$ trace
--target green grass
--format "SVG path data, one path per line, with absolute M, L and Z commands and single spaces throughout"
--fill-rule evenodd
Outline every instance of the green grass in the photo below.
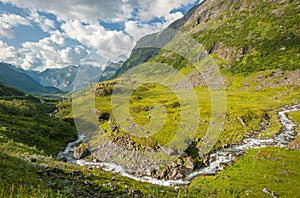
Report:
M 299 186 L 300 182 L 300 174 L 299 165 L 300 155 L 299 151 L 289 151 L 285 149 L 273 148 L 266 148 L 262 149 L 252 149 L 244 156 L 239 159 L 234 165 L 229 167 L 225 170 L 215 176 L 201 177 L 195 178 L 189 187 L 189 197 L 264 197 L 269 196 L 261 191 L 266 188 L 274 192 L 279 197 L 298 197 L 300 190 Z
M 220 6 L 222 10 L 213 17 L 206 21 L 205 16 L 201 16 L 201 23 L 197 23 L 197 17 L 195 17 L 187 23 L 181 29 L 182 32 L 190 36 L 203 45 L 207 51 L 218 45 L 221 47 L 212 52 L 213 56 L 220 67 L 229 73 L 248 75 L 254 72 L 272 69 L 292 70 L 299 69 L 300 54 L 299 54 L 300 36 L 298 32 L 298 19 L 300 16 L 299 2 L 295 1 L 291 2 L 272 3 L 259 1 L 245 0 L 236 2 L 232 5 L 225 0 L 209 5 L 213 7 L 208 9 L 214 10 L 214 6 Z M 189 62 L 178 54 L 172 53 L 167 53 L 166 50 L 161 50 L 158 54 L 152 57 L 149 61 L 166 63 L 177 69 L 185 68 L 190 66 Z M 245 53 L 240 56 L 238 53 L 242 48 Z M 281 12 L 281 16 L 276 16 L 275 12 Z M 203 26 L 207 27 L 199 31 Z
M 272 88 L 263 88 L 257 89 L 256 86 L 260 83 L 250 79 L 259 74 L 255 73 L 247 77 L 241 75 L 233 76 L 226 74 L 224 77 L 228 85 L 226 87 L 226 113 L 224 130 L 220 135 L 219 140 L 215 148 L 221 147 L 225 145 L 236 143 L 242 140 L 245 135 L 255 130 L 260 130 L 261 119 L 266 119 L 266 112 L 272 117 L 266 122 L 270 122 L 269 128 L 261 133 L 258 137 L 271 137 L 279 131 L 281 125 L 276 114 L 279 108 L 287 104 L 293 104 L 300 101 L 299 93 L 300 87 L 296 85 L 283 85 Z M 155 114 L 154 118 L 159 120 L 166 119 L 165 124 L 155 135 L 149 135 L 154 142 L 163 145 L 169 141 L 175 134 L 181 119 L 181 108 L 185 109 L 184 105 L 180 105 L 177 96 L 168 88 L 157 85 L 144 85 L 136 90 L 130 97 L 130 114 L 134 122 L 143 126 L 149 124 L 151 117 L 149 119 L 149 109 L 153 104 L 158 103 L 166 107 L 166 115 L 162 114 Z M 197 131 L 196 138 L 200 138 L 204 136 L 207 130 L 209 124 L 211 112 L 211 106 L 210 93 L 208 89 L 204 87 L 199 87 L 195 89 L 198 100 L 200 119 L 199 126 Z M 109 112 L 112 116 L 111 103 L 111 95 L 101 97 L 96 97 L 96 108 L 102 112 Z M 109 132 L 109 126 L 105 120 L 99 124 Z M 238 117 L 242 117 L 248 126 L 244 126 L 238 121 Z M 264 71 L 265 75 L 270 71 Z M 243 85 L 247 84 L 247 90 Z M 153 126 L 154 129 L 159 126 Z M 281 94 L 288 92 L 288 94 Z

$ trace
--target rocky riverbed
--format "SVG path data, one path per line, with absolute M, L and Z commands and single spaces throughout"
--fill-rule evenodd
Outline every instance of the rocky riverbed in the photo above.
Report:
M 193 171 L 189 171 L 184 174 L 180 172 L 182 168 L 182 164 L 178 163 L 174 163 L 169 165 L 158 173 L 154 174 L 156 170 L 147 170 L 143 173 L 138 174 L 133 171 L 129 171 L 121 166 L 111 163 L 101 161 L 94 159 L 95 160 L 77 159 L 79 160 L 74 159 L 74 152 L 86 136 L 84 134 L 79 136 L 77 140 L 68 144 L 64 151 L 58 153 L 57 157 L 64 160 L 64 161 L 82 166 L 87 166 L 99 168 L 108 171 L 114 172 L 136 180 L 166 186 L 178 185 L 183 184 L 188 184 L 192 178 L 201 175 L 210 175 L 215 174 L 219 171 L 223 170 L 226 166 L 233 164 L 239 156 L 243 155 L 249 148 L 259 148 L 271 146 L 282 147 L 288 146 L 290 142 L 294 140 L 297 134 L 295 131 L 296 124 L 286 116 L 290 112 L 300 110 L 300 104 L 289 106 L 282 107 L 278 113 L 279 118 L 282 125 L 281 129 L 274 138 L 264 139 L 256 138 L 257 132 L 255 132 L 251 135 L 243 140 L 242 143 L 223 148 L 212 153 L 205 157 L 203 166 L 199 167 L 192 167 Z M 193 160 L 189 160 L 188 163 L 192 166 L 194 166 Z

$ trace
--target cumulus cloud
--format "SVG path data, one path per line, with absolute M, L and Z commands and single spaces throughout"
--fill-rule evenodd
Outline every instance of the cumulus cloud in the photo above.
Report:
M 167 16 L 166 15 L 164 20 L 160 22 L 152 23 L 150 24 L 139 21 L 130 20 L 126 22 L 125 23 L 125 31 L 133 37 L 135 41 L 137 41 L 142 37 L 148 34 L 151 34 L 161 30 L 164 28 L 165 28 L 172 22 L 184 16 L 183 15 L 181 12 L 177 12 L 175 13 L 169 13 Z
M 9 38 L 13 38 L 14 36 L 14 32 L 12 28 L 15 26 L 22 25 L 30 25 L 29 21 L 23 17 L 15 14 L 7 14 L 5 13 L 0 16 L 0 38 L 5 38 L 3 37 Z
M 145 22 L 150 21 L 155 17 L 162 18 L 160 17 L 164 17 L 164 18 L 169 16 L 171 11 L 176 9 L 180 8 L 185 5 L 191 4 L 195 2 L 195 0 L 147 0 L 138 0 L 138 1 L 141 6 L 137 15 L 140 20 Z
M 21 54 L 17 51 L 15 47 L 11 46 L 9 46 L 4 42 L 0 40 L 0 61 L 3 61 L 14 64 L 18 64 L 21 57 Z
M 118 56 L 122 54 L 128 54 L 130 50 L 133 46 L 132 38 L 123 32 L 114 30 L 114 31 L 107 30 L 102 26 L 98 24 L 84 24 L 77 19 L 75 20 L 68 21 L 61 25 L 61 29 L 65 32 L 67 36 L 95 49 L 99 55 L 103 56 L 109 59 L 113 59 Z
M 80 64 L 80 61 L 85 58 L 88 54 L 88 50 L 87 52 L 82 46 L 78 46 L 74 48 L 68 47 L 60 51 L 60 55 L 62 59 L 63 62 L 67 63 Z
M 63 3 L 58 0 L 44 0 L 46 1 L 34 0 L 27 1 L 21 0 L 0 0 L 3 3 L 11 4 L 22 9 L 27 13 L 26 18 L 15 14 L 2 14 L 0 17 L 0 38 L 13 38 L 14 34 L 13 27 L 19 25 L 38 25 L 45 32 L 51 35 L 36 42 L 27 42 L 23 43 L 21 48 L 17 49 L 2 42 L 0 49 L 6 49 L 2 52 L 4 58 L 22 57 L 20 64 L 24 69 L 37 69 L 42 70 L 46 68 L 61 67 L 71 64 L 91 64 L 96 65 L 103 62 L 104 57 L 108 60 L 112 60 L 123 54 L 128 55 L 138 39 L 145 35 L 160 31 L 173 21 L 182 17 L 182 13 L 175 10 L 184 6 L 195 2 L 195 0 L 117 0 L 110 1 L 104 0 L 65 0 Z M 111 30 L 102 26 L 100 22 L 104 22 L 108 23 L 115 22 L 122 24 L 125 28 L 124 30 Z M 56 16 L 50 19 L 46 13 Z M 71 39 L 72 44 L 68 43 Z M 158 18 L 159 20 L 152 20 Z
M 40 15 L 37 11 L 33 10 L 31 10 L 30 14 L 29 19 L 34 22 L 37 23 L 44 32 L 47 32 L 52 30 L 55 29 L 55 22 L 52 20 L 51 20 L 44 16 Z
M 26 69 L 30 69 L 43 70 L 46 68 L 60 68 L 69 65 L 77 65 L 83 63 L 85 58 L 89 53 L 89 52 L 84 46 L 80 46 L 66 47 L 65 40 L 63 37 L 59 37 L 55 35 L 51 35 L 50 37 L 47 37 L 37 42 L 27 42 L 23 44 L 22 52 L 25 56 L 21 65 L 22 68 Z

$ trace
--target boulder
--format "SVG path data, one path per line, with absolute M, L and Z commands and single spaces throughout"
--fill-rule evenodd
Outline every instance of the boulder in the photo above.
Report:
M 178 172 L 175 177 L 174 179 L 177 180 L 182 179 L 184 177 L 183 174 L 182 174 L 179 172 Z
M 195 166 L 196 162 L 195 164 L 195 161 L 192 157 L 188 157 L 186 163 L 186 168 L 192 170 L 194 170 Z
M 84 144 L 80 144 L 77 148 L 73 153 L 73 158 L 77 160 L 82 159 L 90 155 L 91 154 L 89 150 L 88 150 L 86 145 Z
M 162 170 L 162 171 L 159 178 L 162 179 L 166 178 L 168 174 L 168 170 L 166 169 Z
M 111 125 L 110 128 L 110 132 L 113 133 L 114 131 L 118 130 L 118 126 L 116 125 Z
M 178 169 L 174 169 L 172 172 L 172 173 L 169 178 L 169 179 L 173 180 L 171 179 L 175 179 L 176 175 L 179 173 Z

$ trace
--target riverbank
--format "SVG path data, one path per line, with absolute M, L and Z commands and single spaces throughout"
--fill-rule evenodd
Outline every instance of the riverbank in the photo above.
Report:
M 237 160 L 237 158 L 243 155 L 251 148 L 262 148 L 272 146 L 279 147 L 283 147 L 287 146 L 293 140 L 294 140 L 297 134 L 295 130 L 296 124 L 292 120 L 288 118 L 287 114 L 291 112 L 300 110 L 300 104 L 289 106 L 282 107 L 278 113 L 279 119 L 282 126 L 281 130 L 277 134 L 274 138 L 262 139 L 256 137 L 257 134 L 243 140 L 241 144 L 232 145 L 226 148 L 221 149 L 211 153 L 208 157 L 206 166 L 195 170 L 188 174 L 184 179 L 174 180 L 161 180 L 147 176 L 143 176 L 139 177 L 131 173 L 134 172 L 126 170 L 122 167 L 112 163 L 106 162 L 94 162 L 88 161 L 84 159 L 79 160 L 75 160 L 72 156 L 73 152 L 82 140 L 84 140 L 85 135 L 83 134 L 79 136 L 77 140 L 68 144 L 64 151 L 59 153 L 57 157 L 60 158 L 65 158 L 67 162 L 79 165 L 80 166 L 85 166 L 94 167 L 119 174 L 133 179 L 137 181 L 146 182 L 159 185 L 166 186 L 179 185 L 186 184 L 190 183 L 191 179 L 197 176 L 202 175 L 212 175 L 224 169 L 226 166 L 231 165 Z

